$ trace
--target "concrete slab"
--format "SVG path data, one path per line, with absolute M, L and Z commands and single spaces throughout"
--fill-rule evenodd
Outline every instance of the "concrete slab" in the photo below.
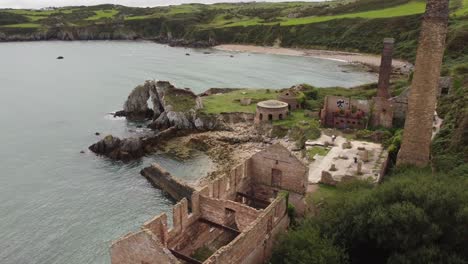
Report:
M 382 166 L 384 166 L 388 155 L 381 145 L 382 144 L 360 141 L 351 141 L 351 148 L 344 148 L 343 144 L 347 145 L 347 139 L 338 135 L 334 142 L 334 144 L 327 155 L 310 163 L 309 168 L 309 183 L 318 183 L 322 181 L 322 172 L 325 171 L 329 173 L 333 180 L 337 182 L 341 181 L 343 177 L 350 177 L 363 179 L 370 178 L 375 181 L 380 180 Z M 320 139 L 318 139 L 316 143 L 332 142 L 332 138 L 330 136 L 322 135 Z M 362 162 L 361 173 L 358 173 L 358 163 Z M 336 170 L 331 170 L 332 164 Z

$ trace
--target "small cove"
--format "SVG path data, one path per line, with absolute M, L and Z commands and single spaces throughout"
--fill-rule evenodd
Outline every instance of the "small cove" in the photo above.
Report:
M 196 94 L 213 87 L 252 88 L 285 88 L 302 82 L 321 87 L 342 86 L 349 87 L 375 81 L 376 75 L 365 72 L 349 71 L 342 62 L 320 59 L 286 56 L 175 48 L 148 42 L 99 42 L 46 42 L 0 43 L 0 147 L 0 248 L 0 263 L 68 263 L 72 264 L 91 263 L 109 263 L 108 249 L 112 240 L 139 227 L 143 222 L 160 213 L 170 211 L 172 202 L 139 175 L 139 171 L 153 162 L 158 162 L 171 173 L 187 180 L 193 181 L 207 174 L 211 168 L 211 161 L 200 152 L 189 161 L 180 161 L 166 154 L 156 154 L 131 163 L 114 162 L 90 153 L 79 153 L 100 138 L 95 133 L 129 136 L 146 132 L 135 123 L 129 123 L 122 119 L 109 118 L 108 113 L 119 109 L 132 88 L 148 79 L 168 80 L 180 87 L 190 87 Z M 59 56 L 63 56 L 64 60 L 55 60 Z

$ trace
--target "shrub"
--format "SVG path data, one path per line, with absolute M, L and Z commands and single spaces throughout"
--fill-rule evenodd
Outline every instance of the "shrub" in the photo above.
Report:
M 468 63 L 464 63 L 466 64 L 462 64 L 455 66 L 453 70 L 454 74 L 461 75 L 468 74 Z
M 275 264 L 304 264 L 309 263 L 334 264 L 347 263 L 345 254 L 343 249 L 334 245 L 332 239 L 322 238 L 320 235 L 320 231 L 315 227 L 311 225 L 299 229 L 291 231 L 288 235 L 280 237 L 280 242 L 274 251 L 270 263 Z

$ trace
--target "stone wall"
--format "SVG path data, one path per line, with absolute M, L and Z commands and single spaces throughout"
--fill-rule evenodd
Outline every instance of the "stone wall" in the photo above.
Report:
M 291 111 L 293 111 L 297 109 L 300 109 L 301 107 L 300 103 L 299 103 L 297 98 L 293 98 L 285 96 L 278 95 L 278 100 L 284 102 L 288 104 L 288 109 Z
M 371 118 L 371 124 L 373 127 L 377 127 L 382 126 L 380 127 L 393 128 L 394 109 L 392 101 L 382 97 L 374 97 L 372 101 L 372 105 L 373 111 Z
M 371 107 L 367 100 L 360 100 L 343 97 L 335 96 L 326 96 L 323 109 L 321 111 L 320 116 L 322 125 L 329 127 L 346 128 L 365 128 L 365 117 L 369 116 Z
M 257 107 L 255 121 L 256 123 L 285 119 L 288 115 L 289 110 L 287 106 L 283 108 L 265 108 L 258 106 Z
M 274 145 L 269 148 L 256 154 L 246 161 L 235 168 L 228 174 L 215 180 L 205 187 L 198 191 L 193 190 L 190 197 L 185 197 L 173 207 L 173 214 L 172 227 L 168 226 L 167 215 L 163 213 L 144 224 L 141 231 L 127 236 L 113 243 L 111 250 L 112 264 L 137 263 L 153 264 L 158 263 L 180 263 L 173 254 L 181 254 L 191 256 L 197 249 L 206 246 L 217 251 L 203 263 L 208 264 L 242 263 L 249 264 L 262 263 L 270 257 L 276 236 L 288 228 L 289 220 L 287 213 L 288 201 L 296 205 L 303 202 L 307 183 L 307 168 L 284 147 L 280 145 Z M 257 209 L 241 202 L 237 202 L 239 193 L 253 196 L 253 200 L 265 198 L 267 205 L 264 209 Z M 153 166 L 145 169 L 148 174 L 162 178 L 165 185 L 172 184 L 168 173 L 157 166 Z M 272 178 L 272 170 L 279 170 L 283 172 L 276 186 Z M 288 190 L 290 195 L 285 194 L 282 190 Z
M 162 190 L 175 200 L 178 201 L 184 198 L 190 200 L 195 189 L 187 184 L 180 181 L 164 169 L 158 164 L 154 164 L 150 166 L 143 169 L 140 173 L 152 183 L 156 187 Z
M 252 156 L 247 162 L 247 171 L 248 175 L 252 180 L 252 191 L 256 197 L 267 201 L 283 190 L 290 192 L 290 203 L 294 205 L 298 214 L 300 215 L 304 214 L 306 208 L 304 199 L 308 183 L 308 168 L 285 148 L 280 145 L 273 145 L 268 149 Z
M 281 231 L 283 231 L 287 228 L 289 221 L 287 214 L 287 201 L 286 196 L 278 196 L 245 231 L 235 238 L 232 242 L 218 250 L 217 252 L 204 262 L 204 264 L 228 264 L 232 263 L 255 264 L 262 263 L 271 256 L 272 245 L 274 241 L 274 235 Z
M 229 210 L 234 213 L 235 224 L 238 230 L 242 232 L 246 230 L 246 228 L 254 222 L 260 214 L 260 212 L 253 208 L 246 205 L 228 200 L 221 200 L 203 196 L 200 197 L 201 204 L 200 208 L 202 217 L 216 223 L 218 223 L 229 226 L 232 224 L 227 217 L 226 210 Z
M 250 178 L 257 184 L 261 184 L 296 193 L 305 194 L 306 192 L 308 180 L 307 179 L 307 167 L 301 162 L 291 153 L 287 149 L 280 145 L 273 145 L 268 150 L 262 151 L 252 156 L 247 162 L 247 171 Z
M 160 242 L 156 236 L 151 232 L 147 230 L 143 230 L 133 234 L 130 234 L 115 242 L 113 244 L 111 248 L 111 262 L 114 264 L 142 263 L 147 264 L 159 264 L 163 263 L 168 264 L 175 264 L 180 263 Z

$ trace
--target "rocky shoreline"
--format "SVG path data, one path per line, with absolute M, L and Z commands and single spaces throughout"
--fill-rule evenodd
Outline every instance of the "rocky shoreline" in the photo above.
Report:
M 165 81 L 146 81 L 143 85 L 139 85 L 132 90 L 123 106 L 123 110 L 117 112 L 113 115 L 123 117 L 131 121 L 149 121 L 148 127 L 155 131 L 150 135 L 122 139 L 109 135 L 89 147 L 92 152 L 115 160 L 130 161 L 166 148 L 171 139 L 211 131 L 233 131 L 236 124 L 243 123 L 252 124 L 254 118 L 252 114 L 240 113 L 207 114 L 202 111 L 203 105 L 201 96 L 195 94 L 189 89 L 180 89 Z M 211 89 L 203 94 L 227 92 L 227 89 Z M 189 145 L 196 145 L 199 150 L 201 144 L 194 144 L 193 140 Z M 231 138 L 235 144 L 239 140 Z M 148 105 L 149 100 L 152 104 L 152 109 Z M 223 141 L 230 141 L 226 137 Z
M 210 174 L 200 178 L 194 187 L 202 185 L 228 172 L 240 162 L 271 145 L 279 142 L 293 150 L 295 144 L 285 139 L 272 139 L 260 129 L 254 125 L 254 114 L 242 113 L 205 114 L 201 109 L 203 108 L 202 97 L 207 95 L 225 93 L 233 90 L 213 88 L 208 90 L 200 95 L 196 95 L 188 89 L 180 89 L 165 81 L 146 81 L 145 83 L 134 88 L 123 105 L 123 110 L 116 112 L 114 116 L 123 116 L 128 120 L 149 120 L 149 127 L 154 131 L 148 135 L 121 139 L 109 134 L 88 148 L 93 152 L 114 160 L 128 162 L 159 151 L 172 154 L 181 159 L 189 158 L 191 151 L 196 150 L 201 151 L 211 158 L 216 167 Z M 149 179 L 154 185 L 167 184 L 165 180 L 160 184 L 158 179 Z M 147 178 L 146 168 L 140 173 Z M 148 104 L 150 99 L 153 107 L 149 109 Z
M 73 28 L 68 30 L 66 29 L 55 29 L 53 28 L 46 31 L 34 31 L 30 32 L 26 29 L 22 33 L 14 32 L 16 33 L 2 32 L 0 30 L 0 42 L 16 42 L 39 41 L 103 41 L 107 40 L 122 41 L 149 41 L 161 44 L 165 44 L 174 47 L 205 48 L 210 48 L 219 44 L 213 40 L 208 41 L 198 40 L 190 40 L 182 38 L 171 38 L 166 36 L 146 37 L 140 35 L 135 32 L 120 30 L 115 30 L 107 32 L 101 32 L 95 28 Z M 3 30 L 8 30 L 4 28 Z

